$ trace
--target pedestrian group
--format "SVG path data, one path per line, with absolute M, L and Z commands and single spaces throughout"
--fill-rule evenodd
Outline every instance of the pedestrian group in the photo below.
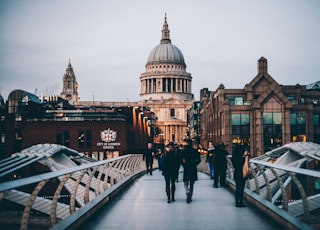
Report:
M 153 157 L 158 158 L 159 170 L 161 170 L 165 180 L 165 190 L 167 198 L 167 202 L 170 203 L 175 201 L 176 182 L 178 181 L 179 170 L 181 165 L 183 168 L 183 180 L 186 197 L 186 202 L 188 203 L 192 202 L 192 198 L 193 194 L 195 181 L 198 179 L 197 174 L 197 165 L 201 162 L 200 155 L 197 149 L 193 148 L 192 140 L 188 139 L 183 144 L 185 145 L 178 146 L 171 142 L 165 147 L 165 151 L 162 153 L 155 151 L 152 142 L 148 143 L 148 147 L 144 154 L 143 158 L 146 162 L 147 174 L 152 175 L 153 165 Z M 226 187 L 226 180 L 227 158 L 228 153 L 226 149 L 227 145 L 220 143 L 215 146 L 214 147 L 213 142 L 209 142 L 207 151 L 206 160 L 210 177 L 213 181 L 213 188 Z M 243 167 L 248 160 L 249 154 L 248 147 L 237 143 L 233 148 L 232 161 L 234 168 L 234 179 L 236 184 L 235 199 L 235 207 L 246 207 L 243 201 L 243 196 L 247 175 L 243 175 Z

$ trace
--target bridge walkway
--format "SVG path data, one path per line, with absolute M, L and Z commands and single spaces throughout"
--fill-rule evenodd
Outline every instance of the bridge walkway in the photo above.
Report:
M 281 229 L 281 227 L 273 220 L 254 207 L 249 205 L 244 208 L 236 208 L 235 205 L 233 192 L 227 188 L 213 188 L 213 182 L 208 175 L 198 172 L 199 179 L 195 184 L 193 199 L 191 203 L 187 204 L 182 179 L 182 173 L 179 174 L 179 181 L 176 185 L 176 201 L 169 204 L 166 202 L 165 185 L 164 179 L 159 170 L 155 170 L 152 175 L 145 175 L 139 178 L 131 185 L 109 202 L 82 226 L 81 229 L 126 229 L 135 230 L 150 229 L 154 230 L 173 229 L 183 230 L 190 229 L 215 229 L 260 230 Z

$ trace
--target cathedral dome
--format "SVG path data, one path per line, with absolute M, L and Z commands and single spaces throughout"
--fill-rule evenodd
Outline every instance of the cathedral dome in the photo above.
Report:
M 148 57 L 147 65 L 152 64 L 161 64 L 166 63 L 181 64 L 185 65 L 184 58 L 182 52 L 174 45 L 170 43 L 166 43 L 168 44 L 160 44 L 153 48 Z
M 184 57 L 181 51 L 175 45 L 171 44 L 170 35 L 170 31 L 168 27 L 166 16 L 165 21 L 163 27 L 162 34 L 162 38 L 160 42 L 160 44 L 153 48 L 148 57 L 147 64 L 145 65 L 162 64 L 176 64 L 185 65 Z

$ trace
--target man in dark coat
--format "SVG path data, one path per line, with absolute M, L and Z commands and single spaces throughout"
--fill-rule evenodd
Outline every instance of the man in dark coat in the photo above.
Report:
M 192 146 L 192 140 L 187 140 L 187 144 L 186 148 L 182 151 L 181 155 L 182 163 L 181 161 L 183 168 L 184 166 L 184 172 L 183 177 L 184 185 L 187 197 L 185 202 L 189 203 L 192 201 L 192 197 L 194 188 L 194 184 L 197 179 L 197 166 L 200 162 L 201 161 L 199 152 L 195 149 Z
M 219 143 L 215 149 L 214 152 L 214 188 L 218 188 L 219 187 L 218 185 L 220 182 L 220 186 L 225 187 L 226 185 L 226 177 L 227 161 L 226 156 L 227 158 L 228 153 L 225 149 L 226 145 L 223 143 Z
M 153 158 L 155 153 L 154 152 L 153 144 L 150 142 L 149 142 L 147 147 L 148 147 L 145 152 L 143 156 L 143 160 L 147 161 L 146 162 L 147 175 L 149 172 L 151 176 L 152 175 L 153 165 Z

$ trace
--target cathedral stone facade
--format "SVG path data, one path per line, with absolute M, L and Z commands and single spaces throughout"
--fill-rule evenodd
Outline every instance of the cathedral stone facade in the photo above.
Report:
M 166 144 L 171 141 L 178 143 L 183 141 L 183 140 L 187 135 L 187 113 L 193 103 L 194 99 L 193 95 L 191 92 L 192 79 L 191 74 L 186 71 L 186 66 L 182 52 L 177 47 L 171 43 L 170 32 L 167 21 L 167 18 L 165 17 L 160 44 L 153 48 L 150 53 L 145 67 L 146 71 L 142 73 L 140 78 L 141 88 L 140 97 L 142 105 L 149 107 L 155 114 L 157 121 L 157 126 L 154 139 L 155 143 Z

